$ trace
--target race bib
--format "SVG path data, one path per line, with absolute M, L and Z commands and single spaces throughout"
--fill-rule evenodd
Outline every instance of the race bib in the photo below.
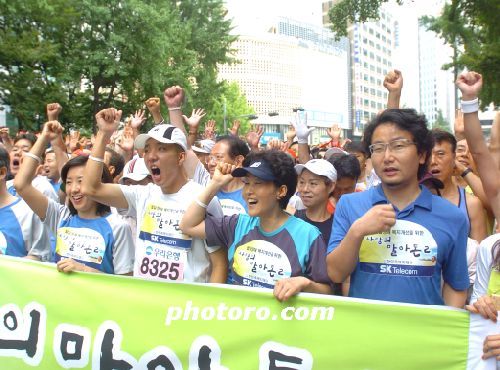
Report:
M 291 276 L 291 265 L 286 253 L 275 245 L 267 241 L 261 240 L 254 240 L 237 247 L 234 254 L 232 267 L 234 274 L 234 279 L 238 284 L 254 287 L 260 287 L 273 288 L 277 281 Z
M 1 254 L 5 255 L 6 253 L 7 246 L 7 242 L 5 237 L 3 233 L 0 230 L 0 254 Z
M 83 228 L 62 227 L 57 230 L 56 253 L 60 256 L 90 263 L 101 264 L 103 260 L 106 248 L 105 240 L 101 234 L 93 229 Z
M 487 294 L 490 295 L 500 295 L 500 271 L 494 268 L 491 271 L 490 278 L 489 280 Z
M 387 232 L 380 233 L 367 236 L 363 239 L 360 250 L 360 269 L 365 272 L 378 274 L 415 277 L 433 276 L 437 259 L 437 244 L 429 230 L 422 226 L 413 222 L 402 220 L 397 220 L 394 226 Z
M 191 249 L 192 239 L 188 236 L 182 233 L 179 228 L 179 223 L 185 211 L 184 206 L 174 202 L 164 202 L 160 204 L 147 203 L 139 236 L 140 242 L 136 249 L 136 258 L 134 268 L 134 275 L 151 280 L 163 280 L 184 281 L 184 273 L 187 267 L 187 257 L 188 253 Z

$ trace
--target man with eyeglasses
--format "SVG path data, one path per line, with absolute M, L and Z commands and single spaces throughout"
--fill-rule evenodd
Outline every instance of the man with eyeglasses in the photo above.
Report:
M 332 232 L 328 246 L 327 265 L 329 276 L 335 282 L 341 282 L 351 275 L 349 296 L 363 298 L 421 304 L 433 304 L 463 307 L 466 299 L 469 282 L 466 259 L 467 230 L 465 217 L 456 206 L 441 198 L 433 195 L 427 188 L 420 186 L 418 181 L 424 174 L 431 156 L 432 138 L 424 117 L 409 109 L 388 109 L 378 116 L 365 128 L 364 143 L 369 150 L 375 172 L 381 180 L 381 184 L 364 192 L 344 195 L 337 205 Z

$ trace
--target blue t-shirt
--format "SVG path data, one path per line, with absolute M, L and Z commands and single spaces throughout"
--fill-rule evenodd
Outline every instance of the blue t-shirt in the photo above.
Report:
M 7 255 L 19 257 L 24 257 L 28 255 L 35 256 L 44 261 L 48 260 L 49 254 L 48 234 L 40 219 L 21 198 L 17 198 L 12 203 L 0 208 L 0 253 Z
M 228 283 L 257 287 L 273 288 L 277 280 L 291 277 L 304 276 L 318 283 L 331 283 L 326 272 L 326 246 L 319 229 L 293 216 L 289 216 L 288 220 L 279 228 L 270 233 L 263 231 L 260 227 L 260 218 L 241 214 L 221 218 L 208 215 L 205 221 L 206 240 L 209 244 L 226 246 L 228 250 L 229 270 Z
M 56 236 L 55 263 L 64 258 L 71 258 L 92 268 L 111 274 L 125 274 L 133 271 L 134 248 L 130 227 L 115 213 L 91 219 L 80 218 L 77 214 L 71 215 L 68 208 L 49 199 L 47 211 L 44 222 Z
M 441 274 L 445 282 L 456 290 L 467 290 L 469 283 L 466 256 L 467 232 L 465 216 L 458 208 L 446 200 L 432 194 L 426 188 L 421 186 L 421 192 L 415 201 L 399 212 L 396 208 L 396 224 L 387 232 L 366 236 L 361 243 L 358 263 L 351 275 L 349 296 L 353 297 L 422 304 L 444 304 L 441 292 Z M 342 196 L 336 208 L 332 232 L 328 245 L 328 253 L 332 252 L 341 242 L 354 222 L 375 205 L 389 203 L 380 185 L 366 191 Z
M 232 192 L 225 192 L 220 190 L 216 195 L 219 200 L 224 216 L 230 216 L 236 214 L 248 214 L 248 208 L 242 194 L 244 188 L 242 188 Z

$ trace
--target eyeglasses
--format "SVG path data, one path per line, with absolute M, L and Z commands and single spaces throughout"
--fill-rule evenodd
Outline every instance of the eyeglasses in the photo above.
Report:
M 209 163 L 213 162 L 217 164 L 218 163 L 223 162 L 225 158 L 223 155 L 208 155 L 205 159 L 205 163 L 209 164 Z
M 398 139 L 392 141 L 388 143 L 378 143 L 370 145 L 369 148 L 371 154 L 379 155 L 385 153 L 388 147 L 391 153 L 400 153 L 404 151 L 408 147 L 411 145 L 416 145 L 416 143 L 407 139 Z

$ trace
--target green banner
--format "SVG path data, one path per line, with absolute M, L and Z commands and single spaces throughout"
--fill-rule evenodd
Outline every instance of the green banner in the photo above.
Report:
M 51 370 L 65 368 L 104 369 L 353 369 L 407 370 L 414 369 L 465 370 L 467 363 L 469 327 L 469 316 L 465 311 L 436 307 L 409 305 L 308 294 L 302 294 L 285 303 L 278 302 L 269 291 L 230 286 L 151 282 L 128 277 L 80 273 L 65 274 L 57 272 L 54 266 L 5 257 L 0 257 L 0 370 L 40 368 Z

